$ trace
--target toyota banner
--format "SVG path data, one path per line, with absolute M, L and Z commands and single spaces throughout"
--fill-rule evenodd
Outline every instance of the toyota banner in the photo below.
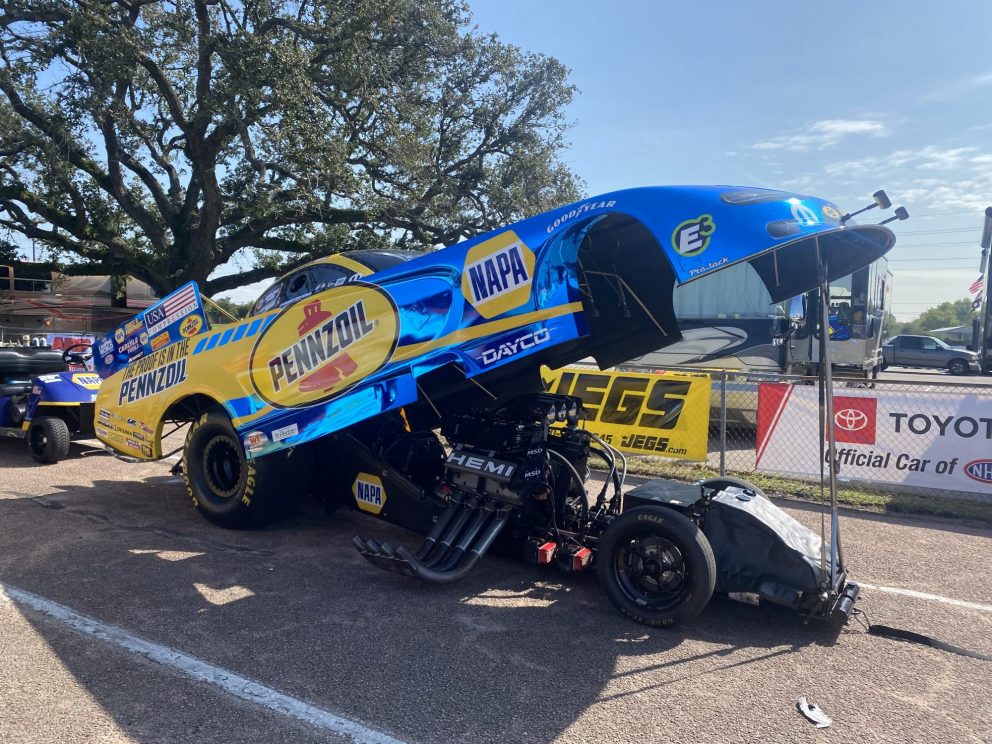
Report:
M 973 394 L 873 390 L 847 390 L 844 395 L 834 395 L 834 423 L 839 478 L 988 494 L 992 489 L 992 397 Z M 817 387 L 770 383 L 759 384 L 756 469 L 762 472 L 820 476 L 819 401 Z

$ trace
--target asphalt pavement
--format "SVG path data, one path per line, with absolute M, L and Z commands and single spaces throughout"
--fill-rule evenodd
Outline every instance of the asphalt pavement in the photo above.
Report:
M 382 572 L 365 562 L 349 544 L 356 531 L 396 544 L 417 545 L 418 537 L 350 511 L 327 514 L 315 505 L 271 528 L 237 533 L 214 527 L 195 514 L 169 463 L 126 464 L 74 444 L 71 458 L 55 466 L 36 466 L 19 441 L 0 442 L 0 742 L 340 742 L 344 741 L 455 742 L 815 742 L 989 742 L 992 736 L 988 691 L 992 688 L 992 663 L 867 634 L 856 622 L 839 631 L 804 623 L 788 612 L 716 599 L 691 625 L 666 631 L 644 628 L 616 614 L 591 575 L 569 576 L 490 556 L 464 581 L 440 588 Z M 940 637 L 949 642 L 992 655 L 992 581 L 987 570 L 991 531 L 957 523 L 846 512 L 842 524 L 848 564 L 866 587 L 859 603 L 873 621 Z M 796 712 L 795 702 L 805 694 L 834 720 L 821 732 Z M 810 506 L 785 503 L 790 515 L 819 530 L 820 513 Z

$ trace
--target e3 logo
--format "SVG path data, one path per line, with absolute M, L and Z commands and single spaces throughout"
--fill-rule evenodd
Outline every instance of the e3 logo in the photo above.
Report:
M 699 255 L 707 249 L 712 235 L 715 230 L 715 224 L 711 215 L 705 214 L 697 218 L 680 223 L 673 232 L 672 239 L 674 250 L 683 257 L 693 257 Z

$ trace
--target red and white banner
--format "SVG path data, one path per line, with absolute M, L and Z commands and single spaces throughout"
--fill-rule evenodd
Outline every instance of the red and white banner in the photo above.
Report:
M 992 395 L 949 394 L 875 389 L 846 391 L 843 395 L 834 394 L 834 431 L 837 440 L 838 479 L 870 481 L 957 491 L 992 493 Z M 818 388 L 810 386 L 766 383 L 759 384 L 756 469 L 763 472 L 820 476 L 819 405 Z

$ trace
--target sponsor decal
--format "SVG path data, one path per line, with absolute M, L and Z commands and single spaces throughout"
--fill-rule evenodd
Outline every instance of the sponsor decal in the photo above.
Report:
M 900 391 L 876 391 L 869 395 L 834 396 L 834 427 L 838 442 L 836 458 L 839 478 L 899 484 L 956 491 L 989 492 L 987 476 L 992 476 L 992 458 L 988 455 L 992 433 L 992 402 L 973 395 Z M 818 457 L 819 401 L 817 391 L 806 386 L 760 383 L 758 398 L 756 469 L 765 472 L 818 475 L 823 465 Z
M 151 346 L 153 351 L 156 351 L 164 346 L 168 345 L 172 338 L 167 330 L 151 339 Z
M 186 366 L 187 360 L 184 358 L 123 382 L 119 394 L 118 405 L 135 402 L 144 398 L 159 394 L 170 388 L 182 383 L 187 379 Z
M 535 261 L 534 253 L 511 229 L 471 248 L 466 255 L 465 267 L 462 277 L 462 293 L 483 318 L 492 318 L 525 304 L 530 297 Z
M 188 340 L 155 352 L 125 369 L 118 397 L 118 404 L 131 403 L 158 394 L 187 380 L 186 357 L 188 350 Z
M 142 444 L 140 448 L 143 455 L 148 458 L 153 458 L 153 452 L 151 446 L 146 444 Z
M 151 308 L 145 315 L 145 322 L 149 334 L 156 334 L 199 309 L 199 304 L 195 287 L 192 283 L 185 286 L 163 301 L 161 307 Z
M 99 437 L 105 438 L 109 436 L 109 431 L 106 429 L 98 426 L 94 428 L 96 433 Z
M 38 376 L 38 381 L 49 383 L 62 381 L 61 375 L 54 373 L 50 374 L 45 374 Z
M 691 460 L 706 460 L 711 382 L 710 377 L 669 373 L 658 374 L 603 372 L 594 370 L 565 368 L 542 375 L 552 393 L 577 396 L 583 401 L 586 428 L 611 445 L 627 452 L 656 455 Z
M 36 385 L 32 387 L 31 392 L 32 395 L 40 395 L 42 390 L 41 386 Z
M 105 365 L 109 366 L 113 364 L 114 359 L 113 355 L 106 355 L 108 356 L 104 356 L 103 360 Z
M 505 337 L 492 346 L 483 349 L 478 359 L 483 366 L 488 366 L 508 357 L 512 357 L 521 352 L 526 351 L 548 342 L 551 338 L 551 329 L 543 328 L 537 330 L 511 336 Z
M 352 488 L 357 507 L 363 511 L 374 514 L 380 514 L 387 501 L 387 495 L 379 477 L 361 471 L 356 478 Z
M 203 321 L 199 315 L 192 315 L 185 319 L 180 326 L 180 334 L 184 337 L 191 337 L 197 334 L 203 326 Z
M 950 415 L 945 416 L 929 413 L 911 413 L 894 411 L 889 413 L 896 433 L 907 433 L 918 436 L 958 437 L 965 439 L 975 438 L 992 440 L 992 417 L 979 417 Z
M 711 262 L 705 266 L 693 268 L 689 269 L 688 273 L 691 278 L 702 274 L 729 263 L 729 257 L 724 257 L 722 258 Z
M 138 359 L 144 355 L 144 350 L 138 337 L 129 337 L 119 348 L 119 352 L 126 355 L 129 362 Z
M 560 216 L 546 228 L 546 232 L 550 234 L 561 225 L 568 221 L 588 212 L 593 210 L 613 208 L 616 204 L 615 200 L 604 201 L 594 202 L 587 202 L 579 206 Z
M 269 442 L 268 436 L 263 431 L 254 431 L 245 435 L 243 439 L 246 451 L 250 453 L 256 453 L 261 451 Z
M 824 216 L 830 219 L 839 221 L 842 216 L 841 212 L 833 206 L 828 204 L 826 204 L 821 207 Z
M 672 233 L 672 241 L 675 252 L 684 257 L 691 258 L 703 253 L 709 246 L 712 235 L 716 229 L 714 221 L 711 215 L 705 214 L 695 218 L 681 222 Z
M 466 471 L 488 477 L 500 482 L 510 482 L 517 467 L 514 463 L 493 458 L 473 456 L 456 450 L 450 453 L 446 460 L 447 467 L 460 471 Z
M 101 421 L 108 422 L 112 419 L 113 415 L 110 411 L 104 408 L 100 408 L 98 414 L 98 416 Z
M 149 338 L 147 332 L 143 331 L 139 334 L 138 338 L 141 345 L 144 346 L 148 345 Z
M 123 331 L 125 336 L 129 336 L 132 335 L 140 330 L 144 330 L 144 321 L 139 317 L 130 320 L 125 323 Z
M 108 337 L 103 337 L 99 343 L 97 349 L 99 355 L 105 357 L 112 354 L 114 350 L 114 345 L 112 340 Z
M 966 476 L 971 479 L 986 484 L 992 484 L 992 459 L 979 459 L 967 463 L 964 470 Z
M 862 397 L 840 396 L 834 395 L 834 420 L 835 438 L 838 443 L 845 443 L 875 445 L 877 440 L 876 422 L 877 418 L 877 399 L 873 397 Z
M 272 440 L 276 442 L 284 440 L 299 434 L 299 430 L 298 425 L 294 423 L 287 426 L 276 429 L 272 431 Z
M 259 337 L 252 351 L 249 365 L 251 382 L 257 394 L 270 405 L 280 408 L 289 408 L 310 405 L 330 399 L 382 368 L 392 356 L 398 340 L 398 320 L 396 307 L 390 295 L 379 287 L 356 282 L 326 291 L 284 309 Z
M 123 328 L 119 328 L 114 331 L 114 338 L 117 344 L 119 345 L 123 343 L 125 338 L 125 333 Z
M 72 377 L 72 382 L 77 385 L 89 390 L 98 390 L 101 383 L 101 379 L 98 375 L 86 373 L 74 373 Z
M 125 440 L 125 444 L 131 449 L 140 451 L 141 445 L 136 441 L 132 439 L 128 438 Z
M 820 223 L 820 218 L 814 210 L 801 202 L 798 201 L 791 204 L 791 212 L 794 219 L 798 224 L 808 226 Z

